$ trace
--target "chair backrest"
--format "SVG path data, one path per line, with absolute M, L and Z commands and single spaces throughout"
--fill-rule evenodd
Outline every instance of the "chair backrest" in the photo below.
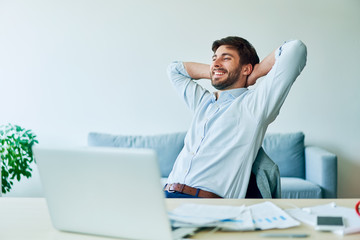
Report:
M 260 148 L 252 168 L 252 171 L 246 196 L 246 198 L 281 198 L 281 186 L 279 169 L 276 163 L 270 159 L 270 158 L 265 152 L 262 147 Z
M 263 198 L 259 189 L 256 182 L 256 176 L 252 171 L 250 177 L 250 178 L 247 191 L 245 198 Z

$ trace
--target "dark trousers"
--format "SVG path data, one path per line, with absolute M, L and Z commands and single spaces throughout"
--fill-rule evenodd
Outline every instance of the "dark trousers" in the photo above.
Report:
M 165 197 L 168 198 L 200 198 L 197 195 L 195 196 L 190 195 L 182 193 L 176 192 L 172 192 L 164 191 L 165 193 Z

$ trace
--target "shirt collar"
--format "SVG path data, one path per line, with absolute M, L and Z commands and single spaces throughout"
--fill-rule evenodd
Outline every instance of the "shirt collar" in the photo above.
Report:
M 236 89 L 232 89 L 219 92 L 217 101 L 225 101 L 229 99 L 234 99 L 238 97 L 244 93 L 249 89 L 245 88 L 234 88 Z M 215 91 L 213 94 L 213 100 L 216 101 Z

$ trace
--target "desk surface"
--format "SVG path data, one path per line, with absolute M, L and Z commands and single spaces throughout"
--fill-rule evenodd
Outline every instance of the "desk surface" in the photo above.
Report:
M 68 233 L 58 231 L 52 227 L 45 199 L 41 198 L 0 198 L 0 240 L 6 240 L 10 239 L 45 240 L 55 239 L 68 240 L 80 240 L 84 239 L 91 240 L 109 240 L 110 238 Z M 211 234 L 204 232 L 200 232 L 191 239 L 219 239 L 223 240 L 232 239 L 268 239 L 259 235 L 262 233 L 305 233 L 311 235 L 307 239 L 323 239 L 330 240 L 335 239 L 360 240 L 360 233 L 342 236 L 327 232 L 316 232 L 313 227 L 302 223 L 301 225 L 293 228 L 285 229 L 277 229 L 253 232 L 218 232 Z M 298 207 L 303 207 L 329 203 L 334 201 L 339 206 L 343 206 L 353 208 L 359 199 L 270 199 L 271 202 L 284 209 L 293 207 L 295 205 Z M 183 203 L 215 204 L 228 205 L 250 205 L 265 201 L 261 199 L 166 199 L 168 209 L 172 209 Z

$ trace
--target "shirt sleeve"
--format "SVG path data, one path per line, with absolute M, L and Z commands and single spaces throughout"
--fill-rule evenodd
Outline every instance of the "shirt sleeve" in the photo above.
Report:
M 211 93 L 207 90 L 197 83 L 193 81 L 187 72 L 182 62 L 175 61 L 170 64 L 167 70 L 168 76 L 172 83 L 172 84 L 180 97 L 183 98 L 187 106 L 194 112 L 200 104 L 203 99 L 211 95 Z
M 304 43 L 299 40 L 293 40 L 285 43 L 275 51 L 275 63 L 271 70 L 253 91 L 251 101 L 249 101 L 248 105 L 253 112 L 256 118 L 268 123 L 268 124 L 275 120 L 289 92 L 292 85 L 303 69 L 306 65 L 307 49 Z

